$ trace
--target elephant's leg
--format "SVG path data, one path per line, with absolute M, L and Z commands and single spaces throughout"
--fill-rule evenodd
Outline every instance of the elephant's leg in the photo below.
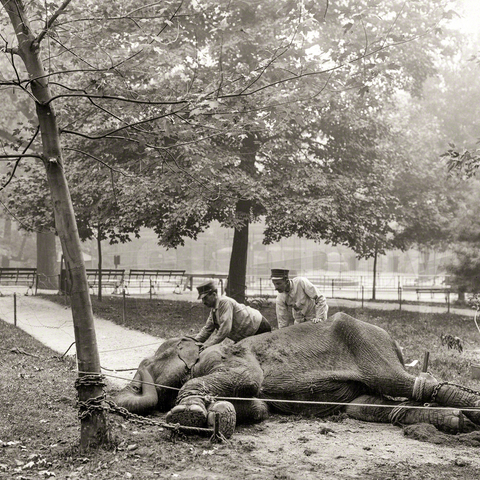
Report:
M 209 410 L 216 405 L 215 397 L 254 397 L 258 394 L 263 378 L 263 373 L 259 367 L 251 363 L 246 366 L 246 362 L 238 362 L 233 368 L 224 368 L 208 375 L 192 379 L 185 384 L 180 391 L 177 398 L 177 405 L 167 414 L 167 421 L 184 425 L 201 427 L 206 426 Z M 253 416 L 253 421 L 265 415 L 265 406 L 260 402 L 250 401 L 251 410 L 244 406 L 239 409 L 241 421 L 245 421 L 249 414 Z M 231 417 L 230 409 L 221 407 L 219 416 Z M 231 420 L 227 418 L 221 418 L 221 424 L 230 425 Z M 226 437 L 229 432 L 222 432 Z M 234 403 L 238 405 L 240 401 Z
M 450 407 L 476 409 L 476 411 L 468 410 L 463 411 L 464 415 L 468 417 L 473 422 L 478 425 L 480 425 L 480 394 L 464 387 L 451 384 L 444 384 L 440 383 L 434 390 L 432 394 L 432 401 L 434 401 L 441 405 L 449 406 Z
M 231 403 L 226 401 L 220 401 L 218 402 L 214 402 L 208 407 L 207 424 L 210 428 L 214 428 L 215 419 L 217 418 L 219 423 L 218 430 L 225 438 L 230 438 L 234 432 L 237 419 L 235 409 Z
M 259 399 L 253 399 L 249 400 L 241 400 L 233 401 L 234 406 L 236 411 L 237 421 L 239 423 L 258 423 L 262 421 L 267 419 L 269 415 L 269 411 L 267 403 Z
M 447 407 L 476 409 L 476 411 L 466 410 L 463 412 L 471 421 L 480 426 L 480 392 L 476 392 L 465 387 L 445 382 L 439 382 L 431 376 L 427 374 L 421 374 L 415 381 L 412 398 L 418 401 L 436 403 Z
M 399 402 L 390 401 L 383 397 L 371 395 L 361 395 L 351 402 L 355 405 L 350 405 L 345 408 L 345 412 L 351 417 L 360 420 L 369 422 L 390 423 L 389 415 L 392 410 Z
M 347 406 L 345 411 L 350 416 L 359 420 L 373 422 L 392 423 L 395 425 L 408 425 L 422 423 L 432 424 L 438 429 L 447 433 L 455 434 L 457 433 L 473 431 L 475 427 L 469 420 L 465 418 L 460 410 L 455 409 L 415 408 L 423 405 L 417 402 L 403 402 L 401 403 L 389 400 L 385 398 L 371 395 L 363 395 L 356 398 L 352 403 L 357 405 Z

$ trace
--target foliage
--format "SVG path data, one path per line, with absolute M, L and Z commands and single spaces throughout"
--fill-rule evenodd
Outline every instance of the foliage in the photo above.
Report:
M 72 158 L 81 165 L 89 154 L 102 161 L 107 173 L 99 175 L 97 169 L 77 167 L 85 184 L 96 181 L 105 197 L 101 203 L 104 221 L 110 211 L 105 202 L 122 203 L 122 221 L 130 230 L 141 224 L 153 227 L 164 245 L 180 245 L 184 236 L 195 238 L 214 218 L 230 228 L 265 216 L 267 221 L 266 242 L 293 234 L 349 245 L 362 256 L 371 239 L 388 234 L 393 207 L 383 172 L 386 165 L 377 144 L 378 133 L 386 128 L 375 120 L 393 92 L 401 88 L 418 97 L 424 80 L 434 73 L 433 57 L 442 48 L 440 27 L 452 14 L 432 3 L 376 2 L 345 2 L 340 5 L 317 1 L 295 5 L 290 2 L 234 3 L 203 2 L 178 5 L 171 3 L 144 5 L 126 1 L 103 5 L 88 1 L 71 4 L 47 32 L 51 86 L 62 122 L 61 131 Z M 126 187 L 108 191 L 108 165 L 118 167 L 137 177 L 130 182 L 112 176 Z M 48 18 L 56 9 L 54 2 L 42 7 L 35 3 L 29 4 L 34 26 L 43 27 L 42 18 Z M 98 202 L 93 194 L 77 217 L 89 232 L 99 219 L 81 220 Z M 306 215 L 298 214 L 294 222 L 282 213 L 298 204 L 303 208 L 307 199 L 316 199 Z M 250 216 L 236 217 L 234 205 L 241 200 L 250 202 Z M 288 198 L 292 207 L 278 208 Z M 357 207 L 351 199 L 364 197 Z M 22 81 L 11 83 L 25 90 Z
M 452 243 L 452 247 L 453 256 L 450 262 L 446 265 L 446 270 L 451 276 L 451 283 L 461 292 L 477 293 L 480 292 L 480 256 L 478 247 L 480 240 L 480 224 L 479 220 L 480 206 L 476 200 L 480 187 L 477 181 L 467 189 L 467 183 L 464 187 L 468 193 L 470 201 L 465 202 L 462 209 L 459 209 L 457 217 L 452 229 L 455 233 L 454 241 Z

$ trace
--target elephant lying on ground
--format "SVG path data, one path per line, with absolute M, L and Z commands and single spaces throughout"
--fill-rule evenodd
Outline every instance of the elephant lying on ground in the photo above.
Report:
M 264 420 L 270 411 L 322 416 L 341 411 L 356 419 L 405 425 L 417 423 L 430 423 L 446 433 L 469 432 L 480 428 L 480 394 L 459 386 L 439 382 L 426 373 L 416 377 L 405 370 L 401 353 L 397 345 L 385 330 L 342 313 L 337 313 L 325 322 L 316 324 L 309 322 L 247 338 L 231 346 L 215 345 L 200 352 L 200 345 L 190 338 L 173 338 L 165 341 L 153 356 L 142 361 L 132 382 L 116 396 L 116 403 L 134 413 L 146 414 L 153 409 L 168 410 L 166 422 L 199 427 L 211 425 L 215 412 L 220 412 L 220 430 L 227 439 L 233 432 L 236 423 L 250 423 Z M 411 408 L 426 403 L 453 408 Z M 230 397 L 230 401 L 221 401 L 223 397 Z M 334 402 L 352 405 L 335 405 Z M 318 404 L 308 402 L 328 402 Z

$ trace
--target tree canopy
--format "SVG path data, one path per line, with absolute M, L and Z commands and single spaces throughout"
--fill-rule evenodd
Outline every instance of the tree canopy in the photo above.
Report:
M 400 91 L 420 100 L 425 81 L 435 75 L 437 58 L 452 54 L 445 45 L 448 21 L 454 16 L 447 1 L 312 1 L 303 3 L 284 1 L 218 2 L 208 1 L 145 3 L 129 1 L 106 3 L 91 2 L 40 5 L 33 1 L 27 7 L 42 40 L 48 41 L 47 76 L 60 119 L 60 130 L 71 171 L 74 201 L 78 197 L 77 219 L 85 232 L 92 232 L 92 226 L 104 221 L 112 238 L 118 233 L 123 239 L 143 225 L 155 229 L 163 246 L 179 246 L 185 237 L 195 238 L 213 220 L 238 229 L 262 217 L 266 220 L 265 242 L 293 235 L 347 245 L 366 258 L 393 233 L 392 225 L 403 205 L 393 193 L 394 183 L 413 180 L 397 174 L 411 158 L 394 156 L 397 145 L 392 139 L 395 133 L 384 112 L 395 105 L 395 96 Z M 18 88 L 27 99 L 30 81 L 13 62 L 2 84 Z M 431 216 L 423 211 L 423 222 Z

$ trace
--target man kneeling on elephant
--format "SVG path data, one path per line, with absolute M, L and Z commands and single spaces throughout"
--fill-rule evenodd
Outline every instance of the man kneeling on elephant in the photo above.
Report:
M 255 335 L 271 331 L 271 327 L 269 323 L 261 313 L 257 310 L 239 303 L 230 297 L 218 295 L 218 290 L 216 284 L 212 281 L 208 281 L 197 287 L 199 295 L 197 299 L 201 299 L 204 304 L 211 309 L 205 325 L 198 334 L 194 337 L 197 342 L 204 343 L 204 348 L 217 344 L 228 338 L 236 342 L 251 335 Z

